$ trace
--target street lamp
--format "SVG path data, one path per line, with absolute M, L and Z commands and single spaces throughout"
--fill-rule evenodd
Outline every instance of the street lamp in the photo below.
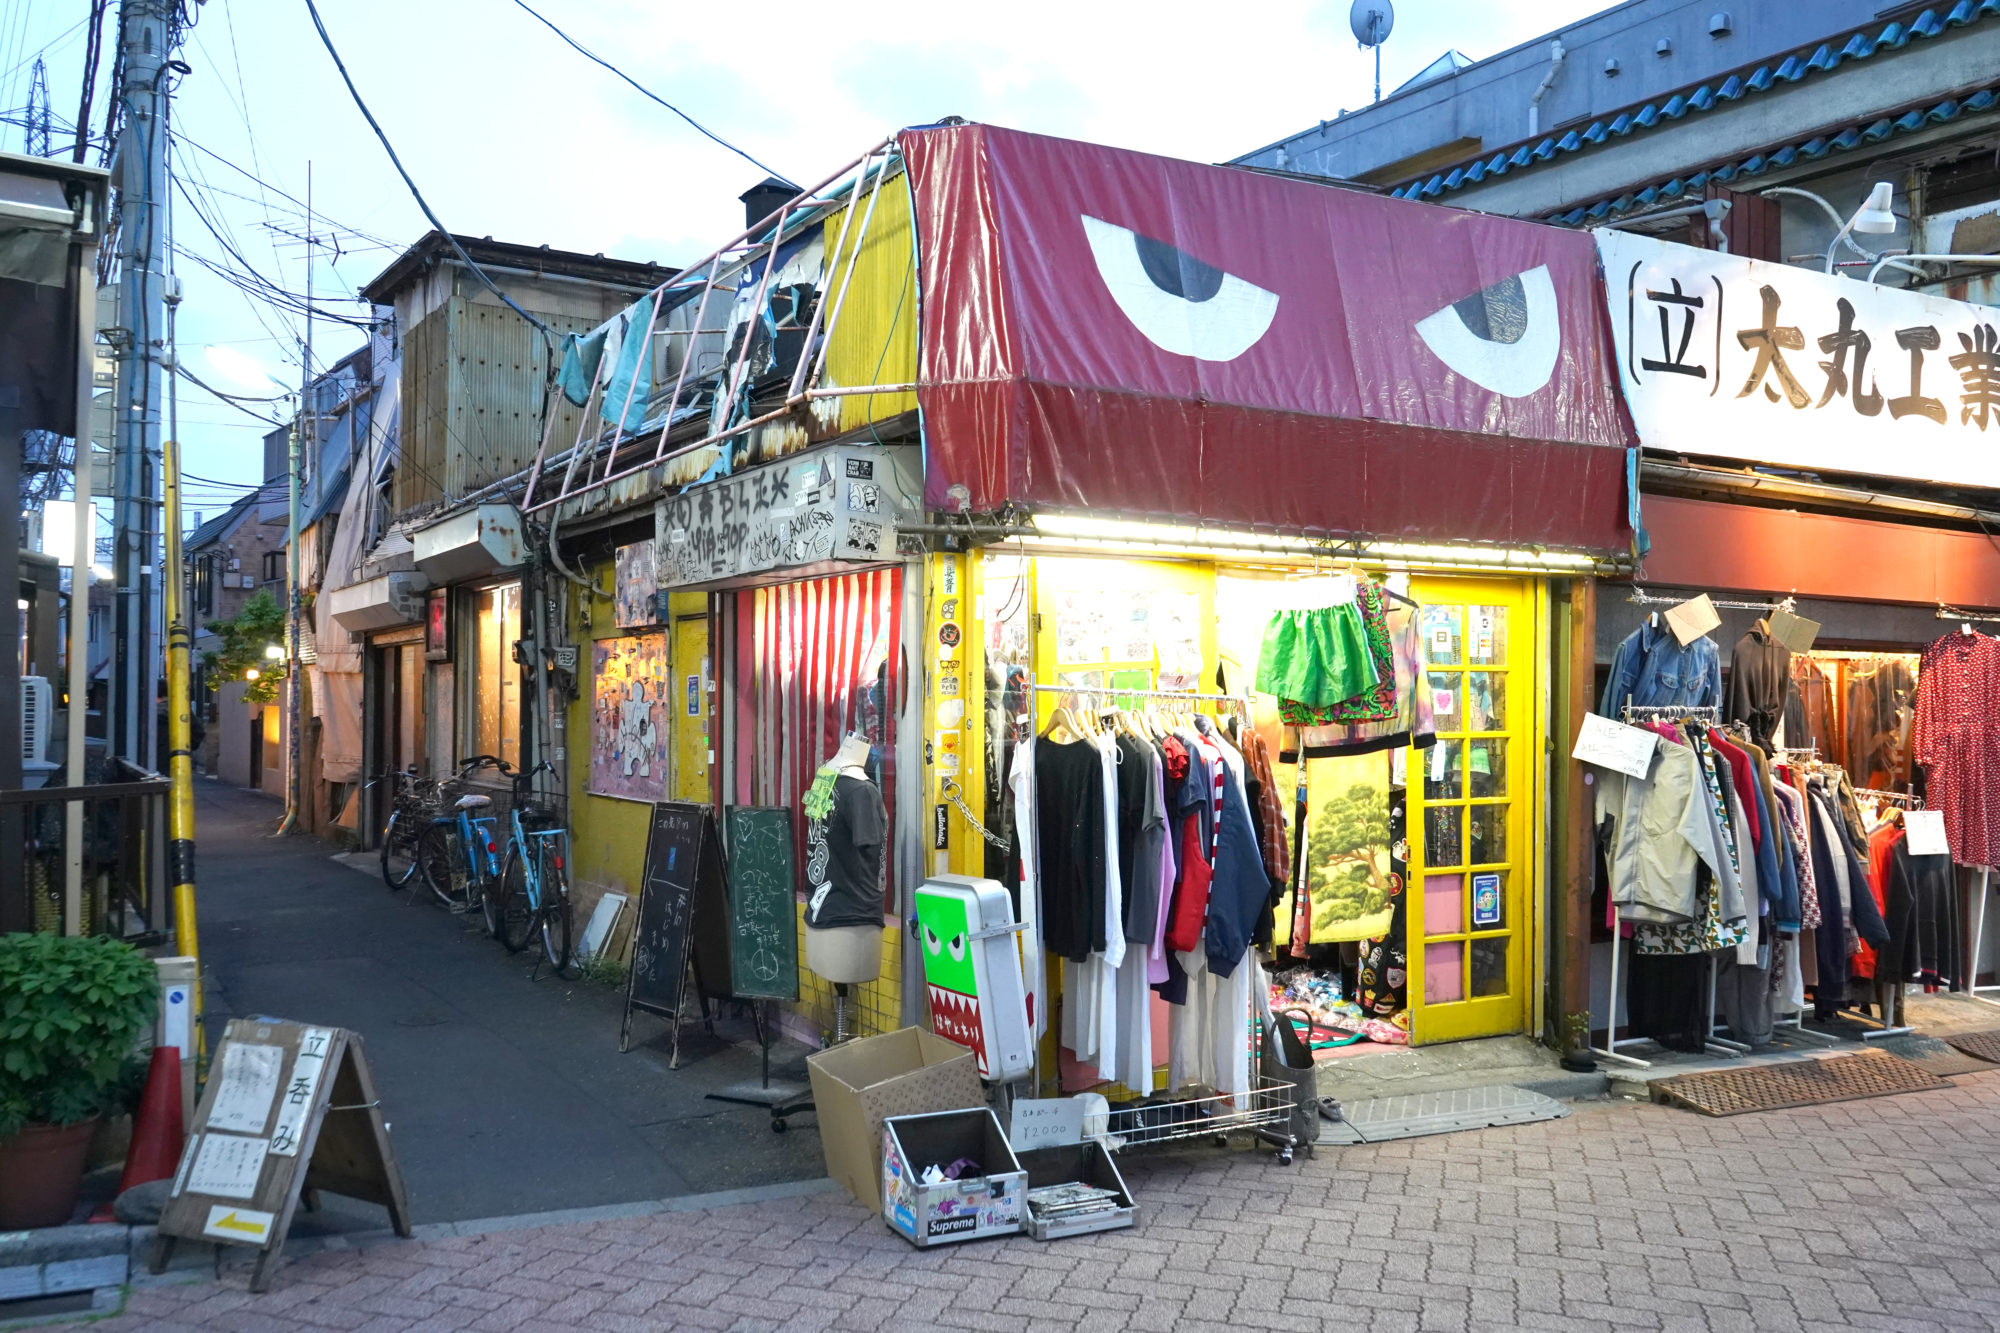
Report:
M 1866 201 L 1838 231 L 1828 249 L 1825 262 L 1825 272 L 1834 273 L 1836 248 L 1847 239 L 1850 231 L 1865 234 L 1885 235 L 1894 233 L 1899 223 L 1891 210 L 1892 188 L 1890 182 L 1882 181 L 1874 184 Z
M 264 654 L 266 658 L 274 661 L 281 660 L 284 656 L 284 649 L 275 643 L 267 645 Z

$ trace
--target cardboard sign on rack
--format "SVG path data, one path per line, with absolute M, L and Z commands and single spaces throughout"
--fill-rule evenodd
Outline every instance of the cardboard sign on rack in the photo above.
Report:
M 1622 724 L 1596 714 L 1585 714 L 1571 758 L 1642 779 L 1647 777 L 1660 739 L 1652 732 Z
M 1904 822 L 1907 838 L 1907 850 L 1910 855 L 1948 855 L 1950 851 L 1942 811 L 1934 810 L 1910 810 L 1905 813 Z
M 1795 654 L 1804 654 L 1810 651 L 1822 627 L 1821 623 L 1797 615 L 1780 607 L 1767 616 L 1767 628 L 1773 639 Z
M 1668 609 L 1664 614 L 1665 621 L 1683 648 L 1721 625 L 1721 619 L 1708 595 L 1704 593 Z
M 278 1261 L 303 1192 L 311 1208 L 322 1190 L 385 1205 L 398 1236 L 412 1235 L 407 1199 L 359 1036 L 345 1029 L 241 1018 L 227 1026 L 155 1235 L 149 1267 L 162 1273 L 178 1238 L 254 1247 L 260 1252 L 249 1284 L 253 1293 L 265 1290 Z

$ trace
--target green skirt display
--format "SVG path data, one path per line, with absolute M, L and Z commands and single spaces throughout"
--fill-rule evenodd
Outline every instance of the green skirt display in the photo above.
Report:
M 1379 680 L 1360 611 L 1353 602 L 1330 607 L 1275 612 L 1267 624 L 1258 660 L 1257 689 L 1263 693 L 1317 707 L 1333 706 L 1374 689 Z

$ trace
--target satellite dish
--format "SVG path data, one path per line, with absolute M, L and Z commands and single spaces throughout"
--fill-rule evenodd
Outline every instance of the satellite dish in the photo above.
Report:
M 1390 0 L 1355 0 L 1350 11 L 1350 28 L 1358 43 L 1364 47 L 1379 47 L 1389 36 L 1393 28 L 1394 16 Z

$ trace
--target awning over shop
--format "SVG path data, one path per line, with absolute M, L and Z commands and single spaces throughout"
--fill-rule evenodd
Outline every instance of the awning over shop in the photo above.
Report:
M 923 308 L 920 355 L 929 507 L 986 513 L 1008 504 L 1390 539 L 1490 542 L 1620 553 L 1629 545 L 1624 480 L 1629 431 L 1615 391 L 1593 243 L 1572 232 L 1259 174 L 975 125 L 909 131 L 900 137 L 916 201 Z

